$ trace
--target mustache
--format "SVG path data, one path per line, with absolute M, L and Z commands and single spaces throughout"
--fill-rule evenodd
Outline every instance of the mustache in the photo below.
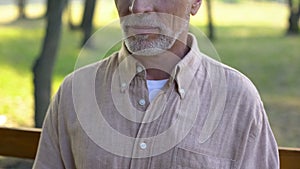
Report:
M 121 24 L 123 28 L 129 27 L 132 26 L 148 26 L 162 28 L 162 29 L 166 28 L 166 27 L 165 23 L 164 25 L 160 18 L 155 15 L 151 14 L 138 14 L 140 15 L 135 15 L 127 16 L 121 19 Z

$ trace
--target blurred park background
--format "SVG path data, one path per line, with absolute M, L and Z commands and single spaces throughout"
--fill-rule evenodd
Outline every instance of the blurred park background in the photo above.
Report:
M 292 8 L 298 16 L 296 26 L 299 31 L 300 0 L 212 0 L 204 1 L 199 13 L 191 19 L 192 25 L 197 27 L 209 35 L 209 21 L 212 21 L 214 37 L 213 43 L 223 63 L 227 64 L 239 70 L 251 79 L 259 90 L 263 101 L 273 130 L 279 146 L 292 147 L 300 147 L 300 32 L 288 32 L 291 9 L 289 3 L 293 4 Z M 22 11 L 18 7 L 19 0 L 0 0 L 0 126 L 15 127 L 36 127 L 34 120 L 35 107 L 34 102 L 33 65 L 42 52 L 47 23 L 47 0 L 27 0 Z M 59 40 L 57 54 L 54 64 L 51 85 L 51 97 L 55 94 L 64 77 L 74 70 L 74 66 L 86 33 L 80 26 L 84 17 L 85 0 L 70 0 L 63 11 L 62 18 L 61 36 Z M 108 24 L 118 18 L 113 0 L 97 0 L 92 20 L 92 25 L 94 31 Z M 211 10 L 211 20 L 209 20 L 207 9 Z M 207 2 L 211 3 L 208 9 Z

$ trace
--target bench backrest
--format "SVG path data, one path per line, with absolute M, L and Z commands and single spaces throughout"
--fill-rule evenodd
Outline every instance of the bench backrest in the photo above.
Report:
M 32 128 L 28 129 L 20 128 L 8 128 L 0 127 L 0 155 L 7 156 L 15 157 L 24 158 L 34 159 L 35 157 L 38 145 L 41 129 Z M 300 149 L 298 148 L 287 148 L 281 147 L 279 148 L 280 160 L 280 168 L 283 169 L 300 169 Z

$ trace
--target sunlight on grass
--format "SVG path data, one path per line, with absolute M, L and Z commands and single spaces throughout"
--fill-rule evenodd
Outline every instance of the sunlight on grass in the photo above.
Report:
M 0 115 L 0 126 L 6 125 L 4 124 L 7 122 L 7 118 L 6 115 Z
M 2 5 L 4 6 L 0 6 L 0 23 L 7 23 L 13 21 L 18 17 L 17 8 L 16 6 L 12 5 Z
M 8 65 L 1 65 L 0 73 L 1 77 L 0 88 L 0 115 L 4 116 L 7 118 L 4 124 L 6 126 L 32 126 L 33 122 L 33 104 L 31 79 L 32 79 L 31 74 L 28 72 L 23 74 L 19 74 L 14 68 Z
M 213 13 L 215 20 L 216 25 L 226 26 L 242 25 L 253 26 L 263 26 L 278 27 L 282 28 L 286 26 L 286 21 L 288 17 L 288 9 L 285 5 L 274 2 L 260 2 L 247 1 L 233 5 L 231 4 L 223 4 L 225 3 L 220 4 L 217 2 L 213 4 Z
M 0 23 L 8 23 L 13 21 L 17 19 L 18 17 L 18 9 L 16 5 L 0 5 Z M 25 13 L 28 18 L 37 18 L 43 16 L 46 10 L 46 9 L 45 5 L 41 4 L 27 4 L 25 8 Z
M 42 4 L 28 4 L 25 9 L 26 15 L 29 18 L 36 18 L 40 17 L 44 15 L 46 11 L 46 6 Z
M 83 8 L 83 3 L 79 1 L 73 1 L 68 7 L 67 12 L 64 13 L 64 21 L 67 21 L 69 19 L 71 20 L 73 24 L 78 25 L 81 23 L 81 19 L 83 14 L 84 6 Z M 97 14 L 93 15 L 96 16 L 96 15 Z

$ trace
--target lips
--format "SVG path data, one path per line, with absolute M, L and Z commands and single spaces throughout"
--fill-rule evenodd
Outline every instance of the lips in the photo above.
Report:
M 145 26 L 127 26 L 127 30 L 129 34 L 130 35 L 145 34 L 145 35 L 152 34 L 159 34 L 159 30 L 161 30 L 157 27 Z

